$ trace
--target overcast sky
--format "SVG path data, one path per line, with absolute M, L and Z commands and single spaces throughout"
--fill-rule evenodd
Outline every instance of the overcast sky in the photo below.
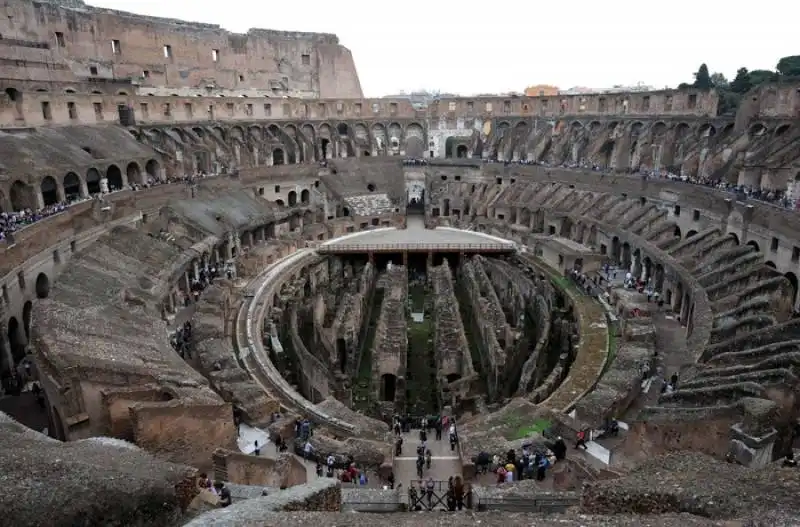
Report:
M 528 85 L 553 84 L 563 89 L 578 86 L 597 88 L 642 83 L 660 88 L 690 81 L 701 62 L 706 62 L 712 72 L 722 72 L 730 79 L 741 65 L 750 69 L 773 69 L 780 57 L 800 53 L 800 1 L 762 0 L 752 4 L 739 4 L 714 0 L 675 0 L 653 3 L 630 0 L 604 2 L 588 0 L 547 1 L 499 0 L 492 2 L 381 1 L 353 0 L 297 0 L 291 1 L 225 0 L 221 2 L 190 0 L 86 0 L 89 4 L 143 14 L 218 24 L 231 31 L 243 32 L 252 27 L 272 29 L 335 33 L 352 52 L 366 97 L 379 96 L 424 88 L 464 94 L 522 91 Z

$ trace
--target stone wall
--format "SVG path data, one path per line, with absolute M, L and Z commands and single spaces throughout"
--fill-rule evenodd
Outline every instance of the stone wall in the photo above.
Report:
M 254 524 L 261 524 L 272 512 L 307 511 L 314 511 L 337 512 L 341 510 L 341 485 L 337 480 L 321 478 L 310 483 L 290 488 L 265 497 L 261 497 L 245 500 L 228 507 L 203 514 L 185 525 L 185 527 L 229 526 Z
M 484 270 L 481 262 L 476 258 L 463 262 L 459 270 L 459 287 L 464 289 L 466 293 L 465 297 L 469 302 L 469 309 L 473 319 L 469 322 L 474 327 L 484 368 L 487 374 L 487 385 L 489 386 L 490 396 L 494 398 L 493 388 L 503 382 L 505 378 L 506 346 L 511 343 L 512 335 L 496 293 Z
M 376 400 L 393 403 L 397 409 L 403 408 L 405 398 L 405 385 L 403 381 L 405 377 L 408 346 L 407 319 L 408 273 L 406 267 L 393 265 L 378 280 L 376 289 L 383 289 L 383 300 L 380 306 L 374 306 L 373 309 L 380 309 L 372 346 L 372 368 L 373 390 L 376 395 Z M 394 395 L 387 393 L 387 387 L 391 382 Z M 385 380 L 383 376 L 394 377 L 392 381 Z
M 17 0 L 9 4 L 9 19 L 0 28 L 18 64 L 3 67 L 2 77 L 24 81 L 15 86 L 37 86 L 37 82 L 52 81 L 84 83 L 90 78 L 96 81 L 129 82 L 124 92 L 161 95 L 233 95 L 239 93 L 251 96 L 278 95 L 353 98 L 363 97 L 351 53 L 341 45 L 333 34 L 289 32 L 250 28 L 246 34 L 231 33 L 216 25 L 161 18 L 87 6 L 79 1 L 73 6 Z
M 442 265 L 434 267 L 428 269 L 434 295 L 434 301 L 432 317 L 434 324 L 434 346 L 438 371 L 443 383 L 449 379 L 451 382 L 472 377 L 475 373 L 458 305 L 458 301 L 455 295 L 453 274 L 446 260 Z
M 210 468 L 212 453 L 218 448 L 229 448 L 235 445 L 236 432 L 230 404 L 212 405 L 184 405 L 179 400 L 159 403 L 137 403 L 130 407 L 133 435 L 137 445 L 159 456 L 171 461 L 188 464 L 200 468 Z
M 256 486 L 279 488 L 306 484 L 307 480 L 306 466 L 296 457 L 290 454 L 280 454 L 277 459 L 262 457 L 217 448 L 213 455 L 214 479 L 238 484 Z M 263 448 L 273 448 L 273 445 L 264 445 Z

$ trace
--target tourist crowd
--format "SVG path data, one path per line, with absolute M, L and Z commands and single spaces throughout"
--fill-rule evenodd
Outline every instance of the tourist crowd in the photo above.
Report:
M 0 241 L 5 240 L 16 231 L 39 221 L 63 212 L 73 205 L 101 196 L 101 193 L 94 193 L 91 197 L 81 198 L 77 196 L 69 196 L 66 201 L 49 205 L 37 210 L 27 208 L 19 211 L 5 212 L 0 212 Z M 110 193 L 124 190 L 139 191 L 163 185 L 180 184 L 193 184 L 199 179 L 214 176 L 201 172 L 181 177 L 173 177 L 162 180 L 150 177 L 144 184 L 131 183 L 125 188 L 109 187 Z

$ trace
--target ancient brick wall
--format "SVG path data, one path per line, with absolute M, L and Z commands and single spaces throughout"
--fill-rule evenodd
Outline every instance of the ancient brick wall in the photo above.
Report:
M 137 445 L 170 461 L 191 465 L 202 469 L 210 467 L 213 453 L 217 448 L 231 447 L 235 444 L 236 433 L 230 404 L 199 404 L 193 405 L 176 401 L 159 403 L 137 403 L 130 408 L 134 439 Z
M 289 487 L 305 484 L 307 476 L 306 469 L 302 462 L 292 455 L 282 454 L 276 459 L 267 458 L 218 448 L 213 454 L 215 478 L 238 484 L 279 488 L 284 486 Z M 273 449 L 274 445 L 263 445 L 264 449 Z
M 35 3 L 25 0 L 14 0 L 7 5 L 8 16 L 0 24 L 0 32 L 10 46 L 11 60 L 0 71 L 5 78 L 35 81 L 58 80 L 64 82 L 75 81 L 91 77 L 102 80 L 131 79 L 144 87 L 193 88 L 205 92 L 208 86 L 219 89 L 250 91 L 267 95 L 294 95 L 320 97 L 361 98 L 362 93 L 352 56 L 335 35 L 251 29 L 245 34 L 231 33 L 215 25 L 165 19 L 85 6 L 78 10 L 49 3 Z
M 382 394 L 382 375 L 392 375 L 397 378 L 405 377 L 407 353 L 408 349 L 407 318 L 406 310 L 408 287 L 408 275 L 406 267 L 395 265 L 382 276 L 378 280 L 377 288 L 383 288 L 383 300 L 380 306 L 374 306 L 373 309 L 380 309 L 380 313 L 376 327 L 372 347 L 373 381 L 374 385 L 373 390 L 379 395 L 384 395 L 378 399 L 387 401 L 386 394 Z M 396 386 L 394 401 L 400 405 L 405 391 L 402 386 Z
M 434 346 L 439 373 L 442 377 L 465 378 L 472 376 L 475 372 L 472 362 L 457 299 L 455 294 L 453 276 L 447 262 L 442 265 L 429 268 L 430 279 L 433 285 L 434 299 L 433 313 L 432 318 L 435 324 L 434 333 Z

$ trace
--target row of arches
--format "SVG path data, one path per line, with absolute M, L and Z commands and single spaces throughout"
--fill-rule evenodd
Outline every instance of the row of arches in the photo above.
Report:
M 20 211 L 26 209 L 36 210 L 43 206 L 51 206 L 59 203 L 70 202 L 97 194 L 123 189 L 130 184 L 144 185 L 149 180 L 160 180 L 160 163 L 154 159 L 150 159 L 145 164 L 143 172 L 140 163 L 132 161 L 125 165 L 124 173 L 120 165 L 111 163 L 103 172 L 94 167 L 89 168 L 83 176 L 74 171 L 67 172 L 61 179 L 49 175 L 42 178 L 37 187 L 26 183 L 18 179 L 13 181 L 8 190 L 8 197 L 0 187 L 0 211 Z
M 32 315 L 33 309 L 33 300 L 29 299 L 23 305 L 21 316 L 21 321 L 15 316 L 11 316 L 6 323 L 6 334 L 0 337 L 0 378 L 4 379 L 12 373 L 13 369 L 26 355 L 26 350 L 31 338 Z M 37 275 L 34 285 L 34 299 L 46 299 L 50 293 L 50 279 L 46 273 L 42 272 Z

